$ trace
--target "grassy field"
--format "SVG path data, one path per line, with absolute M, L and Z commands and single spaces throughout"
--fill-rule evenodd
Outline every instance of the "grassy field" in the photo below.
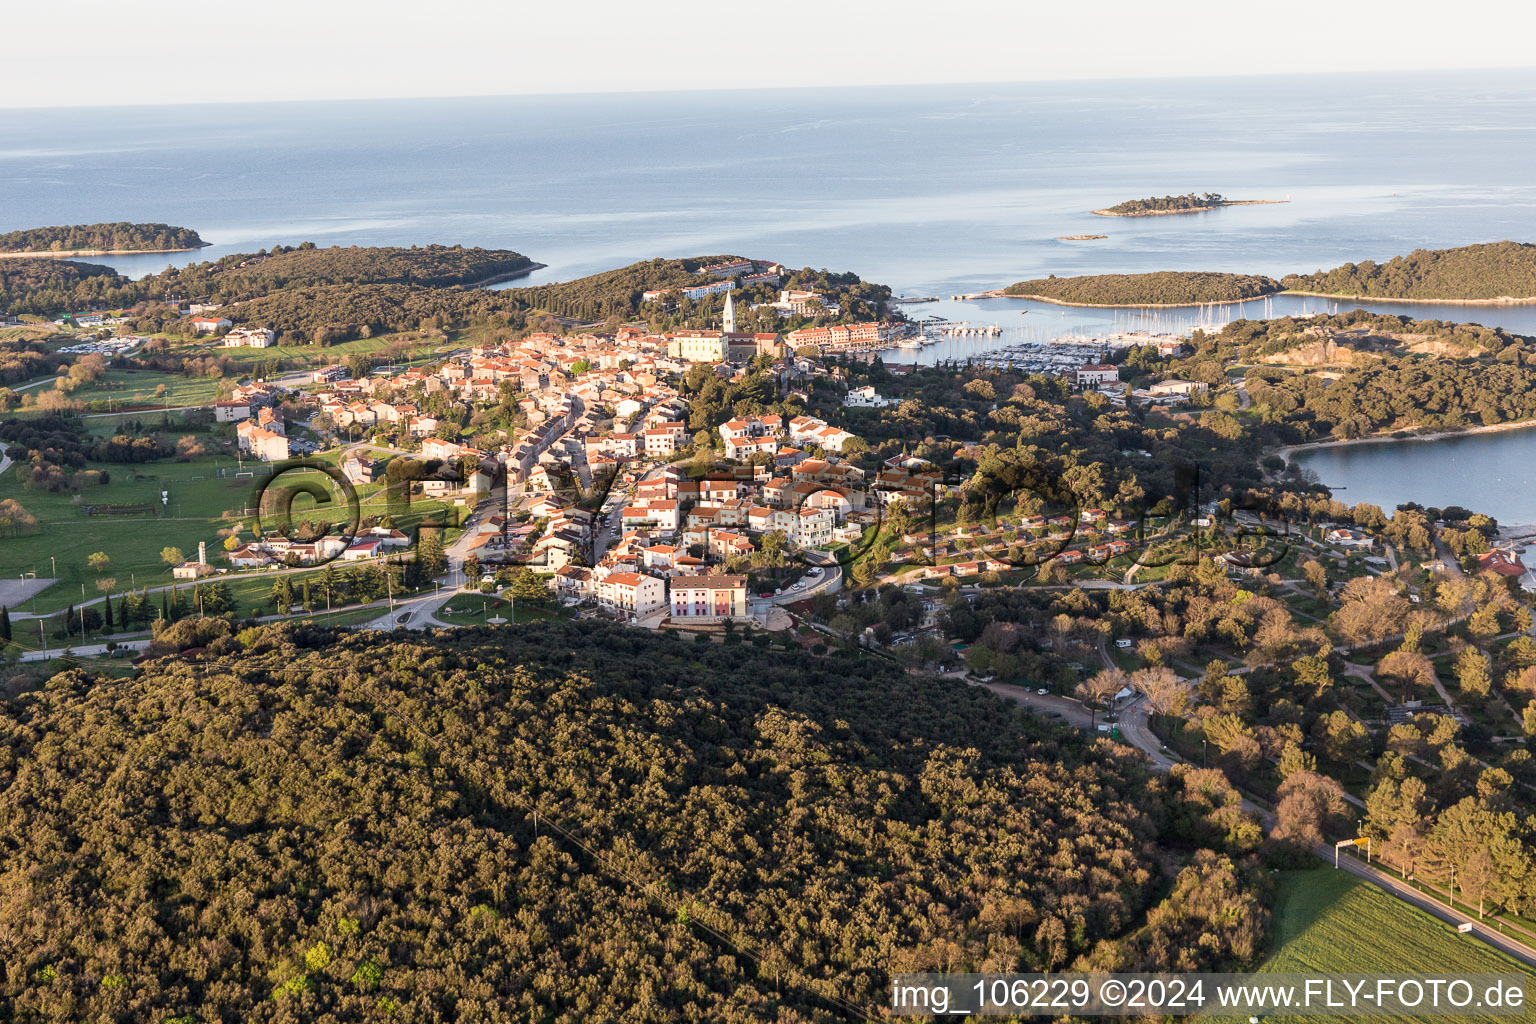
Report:
M 472 595 L 466 594 L 455 597 L 434 614 L 437 619 L 457 626 L 476 626 L 493 617 L 507 618 L 509 602 L 487 595 Z M 522 623 L 558 616 L 558 611 L 547 607 L 532 606 L 526 602 L 519 602 L 515 610 L 513 622 Z
M 197 405 L 208 405 L 217 400 L 221 379 L 205 377 L 188 377 L 178 374 L 147 370 L 111 369 L 94 381 L 80 386 L 71 395 L 75 400 L 85 402 L 111 401 L 116 406 L 126 405 L 162 407 L 168 403 L 172 408 Z M 164 395 L 157 394 L 157 388 L 164 385 Z
M 186 462 L 165 461 L 131 465 L 89 464 L 110 474 L 110 484 L 89 487 L 80 495 L 23 490 L 12 472 L 0 476 L 0 498 L 16 498 L 40 523 L 30 535 L 0 539 L 0 578 L 15 578 L 27 572 L 61 580 L 36 598 L 35 611 L 53 611 L 82 599 L 98 597 L 97 579 L 116 579 L 115 591 L 170 584 L 169 568 L 159 558 L 163 547 L 178 547 L 189 558 L 195 557 L 199 540 L 207 543 L 210 563 L 222 566 L 223 546 L 216 532 L 237 522 L 223 513 L 248 509 L 253 503 L 264 466 L 246 459 L 244 468 L 257 476 L 236 478 L 238 466 L 233 456 L 217 455 Z M 359 515 L 392 515 L 396 526 L 408 532 L 426 518 L 449 525 L 457 521 L 443 502 L 413 496 L 407 511 L 391 506 L 381 484 L 360 488 Z M 291 518 L 349 518 L 339 501 L 322 510 L 310 496 L 299 492 L 292 505 Z M 150 503 L 157 509 L 152 515 L 87 517 L 81 506 Z M 302 484 L 309 480 L 334 494 L 324 475 L 316 471 L 298 471 L 282 476 L 284 484 Z M 104 552 L 112 561 L 103 573 L 92 572 L 86 560 L 93 552 Z M 227 578 L 238 593 L 247 589 L 243 576 L 233 575 Z M 269 528 L 276 520 L 267 508 L 262 522 Z M 169 502 L 161 506 L 161 492 L 169 492 Z M 270 579 L 256 589 L 270 589 Z M 243 536 L 249 540 L 251 519 Z M 443 541 L 452 542 L 452 530 Z
M 281 345 L 263 349 L 248 348 L 214 349 L 201 343 L 190 347 L 205 352 L 215 352 L 235 365 L 260 364 L 276 359 L 284 361 L 296 359 L 314 360 L 318 357 L 328 363 L 344 363 L 350 354 L 379 354 L 403 344 L 407 347 L 403 358 L 418 359 L 429 354 L 452 349 L 455 345 L 452 341 L 439 338 L 425 338 L 411 334 L 393 334 L 364 339 L 358 339 L 323 347 L 308 345 Z
M 223 552 L 215 535 L 223 511 L 244 507 L 254 486 L 250 479 L 234 480 L 235 460 L 227 456 L 186 463 L 167 462 L 135 465 L 94 465 L 109 472 L 111 483 L 90 487 L 81 495 L 23 490 L 12 472 L 0 477 L 0 498 L 16 498 L 38 521 L 38 529 L 30 535 L 0 539 L 0 576 L 12 578 L 34 571 L 40 577 L 55 575 L 62 581 L 37 598 L 37 610 L 52 610 L 81 599 L 81 583 L 87 597 L 99 596 L 95 581 L 102 576 L 116 578 L 118 590 L 170 583 L 169 569 L 159 560 L 162 548 L 175 545 L 194 558 L 199 539 L 209 542 L 210 554 Z M 165 515 L 87 517 L 81 505 L 150 503 Z M 102 574 L 94 573 L 87 564 L 89 554 L 100 551 L 108 555 L 112 563 Z M 170 492 L 169 504 L 161 506 L 161 491 Z
M 1325 868 L 1281 873 L 1275 906 L 1273 953 L 1258 970 L 1263 973 L 1445 974 L 1450 973 L 1521 973 L 1527 977 L 1528 992 L 1536 973 L 1476 940 L 1457 934 L 1453 928 L 1350 874 Z M 1286 1015 L 1285 1022 L 1339 1022 L 1356 1018 Z M 1484 1021 L 1492 1023 L 1514 1018 L 1489 1016 L 1455 1017 L 1458 1022 Z M 1238 1018 L 1211 1018 L 1246 1021 L 1246 1016 Z

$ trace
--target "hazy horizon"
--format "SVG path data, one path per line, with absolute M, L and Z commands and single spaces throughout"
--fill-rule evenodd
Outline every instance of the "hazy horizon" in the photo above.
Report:
M 13 38 L 33 41 L 0 65 L 0 109 L 349 100 L 987 84 L 1284 75 L 1525 69 L 1533 65 L 1521 28 L 1536 28 L 1536 11 L 1504 0 L 1467 0 L 1452 20 L 1425 2 L 1404 2 L 1387 22 L 1367 8 L 1332 10 L 1326 25 L 1303 19 L 1278 19 L 1207 0 L 1189 0 L 1150 12 L 1129 0 L 1108 0 L 1090 10 L 1033 9 L 996 0 L 956 0 L 940 14 L 917 0 L 856 1 L 834 4 L 787 0 L 772 12 L 674 0 L 640 6 L 597 0 L 575 7 L 502 6 L 487 0 L 445 0 L 427 13 L 405 1 L 315 3 L 273 0 L 255 18 L 249 10 L 161 0 L 127 6 L 102 0 L 84 0 L 68 8 L 31 6 L 11 14 Z M 67 47 L 36 45 L 50 39 L 67 39 Z

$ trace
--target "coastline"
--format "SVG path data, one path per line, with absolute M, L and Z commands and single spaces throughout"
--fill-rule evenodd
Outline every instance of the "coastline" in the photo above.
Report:
M 1005 298 L 1024 299 L 1057 305 L 1087 308 L 1120 309 L 1159 308 L 1190 308 L 1206 305 L 1234 305 L 1275 296 L 1313 297 L 1345 301 L 1356 301 L 1380 304 L 1391 303 L 1436 305 L 1503 306 L 1536 304 L 1536 297 L 1507 297 L 1480 299 L 1413 299 L 1358 295 L 1349 295 L 1289 290 L 1280 290 L 1242 298 L 1170 303 L 1137 302 L 1129 303 L 1095 303 L 1071 301 L 1038 294 L 1014 294 L 1000 288 L 961 296 L 966 299 L 979 298 Z
M 1172 210 L 1139 211 L 1122 213 L 1114 212 L 1108 208 L 1089 211 L 1093 215 L 1112 217 L 1144 217 L 1203 213 L 1227 207 L 1253 205 L 1269 205 L 1289 203 L 1288 200 L 1253 200 L 1225 201 L 1215 205 Z
M 1400 298 L 1363 295 L 1352 295 L 1293 290 L 1282 290 L 1273 294 L 1323 298 L 1352 301 L 1362 301 L 1380 303 L 1474 305 L 1516 305 L 1536 303 L 1536 297 L 1504 297 L 1472 299 Z
M 546 264 L 530 261 L 529 265 L 518 270 L 501 273 L 473 282 L 469 282 L 456 286 L 462 288 L 481 288 L 526 276 L 537 270 L 547 268 Z
M 974 293 L 961 298 L 1001 298 L 1024 299 L 1043 302 L 1055 305 L 1089 308 L 1124 309 L 1159 308 L 1192 308 L 1205 305 L 1228 305 L 1259 300 L 1275 294 L 1284 294 L 1276 292 L 1265 293 L 1240 299 L 1220 299 L 1174 303 L 1099 303 L 1077 302 L 1035 294 L 1020 294 L 1008 293 L 1003 289 L 994 289 L 988 292 Z
M 1389 434 L 1342 440 L 1322 440 L 1284 446 L 1264 452 L 1261 456 L 1276 455 L 1290 462 L 1294 454 L 1306 450 L 1386 443 L 1432 442 L 1451 438 L 1536 428 L 1536 419 L 1531 419 L 1471 427 L 1439 430 L 1426 434 L 1417 434 L 1404 437 L 1394 437 Z
M 209 247 L 214 243 L 205 242 L 198 246 L 182 248 L 162 249 L 102 250 L 89 250 L 0 252 L 0 258 L 45 258 L 70 259 L 82 257 L 181 253 L 198 251 L 202 248 Z

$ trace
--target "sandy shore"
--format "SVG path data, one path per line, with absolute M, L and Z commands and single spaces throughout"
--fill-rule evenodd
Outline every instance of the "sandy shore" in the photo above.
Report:
M 1389 298 L 1380 296 L 1352 295 L 1285 290 L 1274 294 L 1325 298 L 1329 299 L 1381 303 L 1464 305 L 1511 305 L 1536 303 L 1536 297 L 1509 297 L 1470 299 Z
M 1502 432 L 1536 427 L 1536 420 L 1525 420 L 1498 424 L 1440 431 L 1403 437 L 1394 437 L 1390 435 L 1378 435 L 1359 439 L 1316 441 L 1282 447 L 1268 451 L 1265 455 L 1277 455 L 1289 462 L 1295 453 L 1313 449 L 1414 441 L 1428 442 L 1458 437 Z
M 195 252 L 213 243 L 205 243 L 201 246 L 171 249 L 100 250 L 34 251 L 0 253 L 0 258 L 47 258 L 68 259 L 82 257 L 129 255 L 163 254 Z

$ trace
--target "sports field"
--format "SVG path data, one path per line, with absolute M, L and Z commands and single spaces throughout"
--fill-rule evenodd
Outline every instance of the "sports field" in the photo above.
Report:
M 1450 926 L 1398 900 L 1352 874 L 1325 868 L 1281 873 L 1275 907 L 1273 953 L 1259 969 L 1263 973 L 1442 974 L 1459 973 L 1523 973 L 1527 978 L 1527 993 L 1536 994 L 1536 973 L 1475 939 L 1457 934 Z M 1289 1015 L 1269 1018 L 1291 1022 L 1341 1022 L 1357 1018 Z M 1450 1017 L 1458 1022 L 1500 1022 L 1518 1018 L 1487 1015 Z M 1246 1017 L 1200 1019 L 1247 1021 Z M 1358 1018 L 1377 1021 L 1387 1018 Z

